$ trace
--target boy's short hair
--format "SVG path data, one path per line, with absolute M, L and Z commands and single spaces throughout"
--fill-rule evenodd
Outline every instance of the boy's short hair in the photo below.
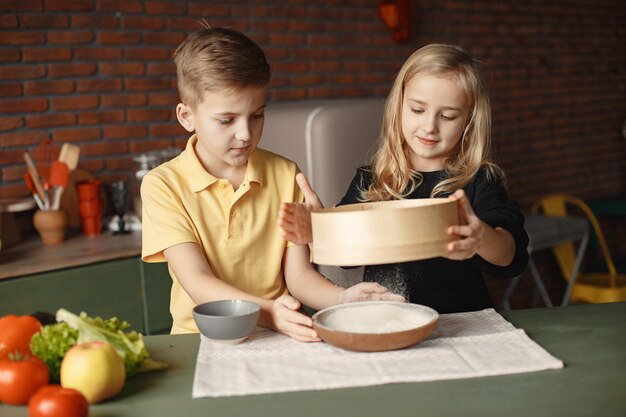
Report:
M 270 67 L 263 51 L 256 43 L 242 33 L 231 29 L 218 27 L 203 29 L 192 34 L 181 43 L 174 53 L 174 59 L 177 69 L 177 83 L 181 101 L 187 105 L 192 107 L 201 102 L 204 91 L 222 89 L 239 89 L 253 87 L 266 87 L 269 83 L 271 75 Z

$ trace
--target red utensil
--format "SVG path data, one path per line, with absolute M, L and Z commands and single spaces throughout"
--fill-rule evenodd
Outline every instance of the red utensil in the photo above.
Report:
M 68 173 L 69 171 L 68 166 L 66 163 L 56 160 L 51 163 L 51 166 L 49 184 L 52 188 L 52 197 L 51 210 L 58 210 L 61 196 L 67 184 Z
M 25 171 L 24 175 L 24 179 L 26 184 L 34 199 L 37 204 L 37 205 L 40 210 L 44 210 L 45 208 L 44 204 L 40 197 L 37 193 L 35 186 L 31 177 L 29 173 Z

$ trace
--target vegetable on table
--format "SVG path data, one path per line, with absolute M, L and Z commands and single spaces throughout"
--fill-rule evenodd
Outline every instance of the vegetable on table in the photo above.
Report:
M 26 316 L 8 315 L 0 318 L 0 359 L 6 358 L 9 353 L 14 352 L 18 352 L 24 355 L 30 353 L 29 345 L 32 336 L 41 330 L 41 323 L 35 318 L 31 316 Z
M 0 401 L 9 404 L 15 405 L 26 404 L 34 393 L 40 388 L 48 384 L 49 378 L 49 373 L 46 365 L 38 358 L 29 354 L 23 355 L 18 352 L 12 352 L 5 358 L 0 360 Z
M 89 408 L 87 400 L 79 391 L 69 388 L 64 388 L 58 385 L 47 385 L 39 390 L 33 395 L 28 403 L 28 412 L 29 417 L 87 417 Z
M 150 358 L 144 343 L 142 334 L 135 331 L 127 331 L 131 324 L 115 317 L 108 319 L 103 319 L 99 317 L 90 317 L 84 312 L 76 315 L 64 309 L 58 309 L 56 316 L 59 323 L 44 327 L 41 332 L 32 337 L 31 346 L 32 352 L 43 360 L 49 367 L 52 380 L 59 381 L 59 373 L 63 357 L 70 348 L 76 344 L 94 341 L 104 341 L 111 344 L 124 362 L 127 378 L 139 372 L 163 369 L 167 367 L 166 363 L 156 361 Z

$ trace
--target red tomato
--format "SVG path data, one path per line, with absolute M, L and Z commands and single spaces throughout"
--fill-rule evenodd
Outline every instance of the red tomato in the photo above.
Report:
M 10 354 L 8 358 L 0 359 L 0 401 L 13 405 L 26 404 L 31 396 L 40 388 L 48 383 L 49 375 L 47 366 L 37 357 L 29 355 L 22 357 L 19 353 L 15 355 Z
M 32 335 L 40 331 L 42 326 L 40 322 L 35 318 L 31 316 L 24 316 L 8 315 L 0 318 L 0 359 L 4 358 L 11 352 L 20 352 L 24 354 L 30 353 L 30 342 Z
M 47 385 L 35 393 L 31 398 L 28 404 L 28 412 L 29 417 L 86 417 L 88 414 L 88 403 L 85 397 L 77 390 L 68 388 L 64 388 L 59 385 Z

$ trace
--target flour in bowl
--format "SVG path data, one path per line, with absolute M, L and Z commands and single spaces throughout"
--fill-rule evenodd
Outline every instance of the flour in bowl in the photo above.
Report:
M 355 304 L 334 310 L 329 312 L 320 324 L 333 330 L 351 333 L 363 333 L 376 334 L 398 332 L 413 329 L 424 325 L 432 321 L 434 317 L 429 312 L 403 305 L 371 302 L 371 303 Z

